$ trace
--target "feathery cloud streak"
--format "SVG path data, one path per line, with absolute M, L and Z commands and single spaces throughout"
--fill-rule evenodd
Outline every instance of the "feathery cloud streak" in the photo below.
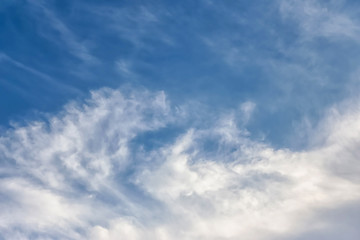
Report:
M 40 239 L 48 237 L 54 239 L 262 239 L 293 239 L 309 231 L 327 231 L 337 224 L 321 217 L 320 212 L 344 208 L 360 200 L 360 182 L 357 164 L 359 153 L 360 129 L 358 125 L 360 114 L 358 102 L 336 107 L 330 111 L 314 135 L 313 148 L 300 152 L 273 148 L 267 144 L 249 139 L 247 130 L 238 127 L 233 113 L 218 117 L 211 127 L 188 126 L 172 140 L 162 144 L 144 148 L 148 138 L 138 140 L 140 135 L 152 133 L 155 137 L 164 128 L 178 125 L 192 117 L 181 107 L 171 106 L 163 92 L 154 93 L 144 90 L 117 90 L 104 89 L 92 92 L 91 98 L 83 104 L 73 103 L 66 106 L 63 111 L 44 122 L 34 122 L 24 126 L 17 126 L 2 134 L 0 141 L 1 167 L 0 189 L 1 203 L 0 225 L 3 239 Z M 255 107 L 250 103 L 244 103 L 244 118 L 248 119 L 249 109 Z

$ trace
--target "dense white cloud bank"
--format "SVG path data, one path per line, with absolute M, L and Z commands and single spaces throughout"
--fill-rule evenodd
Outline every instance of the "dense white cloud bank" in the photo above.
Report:
M 246 130 L 237 126 L 238 116 L 242 115 L 246 121 L 255 105 L 251 103 L 243 103 L 241 114 L 229 113 L 220 116 L 210 127 L 184 126 L 183 122 L 191 123 L 190 118 L 197 109 L 174 107 L 169 104 L 163 92 L 133 91 L 103 89 L 93 92 L 90 100 L 82 104 L 69 104 L 61 113 L 49 118 L 47 122 L 32 122 L 25 126 L 17 126 L 1 135 L 0 142 L 1 171 L 0 186 L 0 236 L 5 239 L 211 239 L 300 239 L 306 233 L 334 231 L 348 239 L 356 239 L 356 219 L 346 228 L 324 214 L 354 206 L 358 209 L 360 198 L 360 171 L 359 167 L 360 117 L 359 104 L 355 102 L 334 107 L 311 135 L 310 147 L 300 152 L 283 149 L 274 149 L 270 145 L 250 139 Z M 146 146 L 147 143 L 160 136 L 160 132 L 170 126 L 183 126 L 182 132 L 164 143 Z M 353 231 L 351 236 L 346 231 Z

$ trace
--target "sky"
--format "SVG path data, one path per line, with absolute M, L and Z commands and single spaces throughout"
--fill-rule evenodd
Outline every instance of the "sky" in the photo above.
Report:
M 131 240 L 276 240 L 360 240 L 360 75 L 360 2 L 348 0 L 228 0 L 167 1 L 163 0 L 103 0 L 1 0 L 0 8 L 0 240 L 50 239 Z

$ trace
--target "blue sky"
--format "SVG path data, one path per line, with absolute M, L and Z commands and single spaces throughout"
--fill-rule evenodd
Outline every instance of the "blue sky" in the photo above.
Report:
M 360 7 L 358 1 L 332 0 L 216 1 L 210 0 L 188 1 L 76 1 L 4 0 L 0 5 L 0 208 L 6 210 L 0 214 L 0 239 L 265 239 L 359 239 L 360 170 L 358 166 L 360 136 L 359 113 Z M 339 223 L 334 215 L 344 219 Z

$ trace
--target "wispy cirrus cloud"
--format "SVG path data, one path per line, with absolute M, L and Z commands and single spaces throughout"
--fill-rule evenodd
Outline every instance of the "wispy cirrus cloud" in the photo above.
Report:
M 90 50 L 87 46 L 86 42 L 80 41 L 78 36 L 58 17 L 56 15 L 51 9 L 51 8 L 46 2 L 42 1 L 27 1 L 33 8 L 32 10 L 36 13 L 32 16 L 37 19 L 37 23 L 42 26 L 45 26 L 40 33 L 43 36 L 49 39 L 53 43 L 57 43 L 60 47 L 65 48 L 71 54 L 85 63 L 89 64 L 93 64 L 98 62 L 97 58 L 92 54 Z M 52 33 L 53 29 L 60 35 L 60 39 Z M 43 21 L 45 17 L 46 21 Z
M 314 140 L 308 149 L 298 152 L 287 149 L 275 149 L 266 143 L 249 139 L 247 131 L 237 124 L 241 118 L 247 119 L 253 106 L 250 102 L 242 105 L 243 113 L 220 115 L 210 126 L 192 125 L 183 126 L 182 122 L 190 123 L 186 108 L 171 106 L 163 92 L 154 93 L 144 90 L 116 90 L 104 89 L 93 92 L 91 98 L 82 104 L 75 102 L 65 107 L 63 111 L 44 122 L 36 122 L 23 126 L 15 126 L 0 137 L 1 174 L 0 182 L 1 202 L 0 226 L 2 237 L 14 239 L 48 237 L 54 239 L 199 239 L 297 239 L 311 231 L 324 232 L 336 228 L 337 222 L 324 217 L 324 213 L 348 207 L 360 200 L 359 169 L 355 167 L 358 160 L 359 127 L 357 123 L 360 117 L 358 101 L 333 107 L 317 129 L 312 132 Z M 175 125 L 182 125 L 183 131 L 160 145 L 143 148 L 164 129 Z M 353 222 L 349 228 L 356 232 L 357 223 Z M 152 134 L 153 138 L 140 138 L 145 134 Z
M 16 60 L 12 58 L 6 54 L 0 52 L 0 62 L 4 61 L 8 62 L 13 65 L 22 70 L 33 75 L 38 79 L 45 82 L 47 84 L 45 85 L 53 86 L 68 92 L 74 92 L 78 93 L 80 91 L 79 90 L 73 87 L 63 83 L 52 77 L 34 68 Z
M 166 45 L 173 45 L 175 40 L 170 37 L 163 28 L 167 26 L 165 20 L 171 18 L 171 13 L 161 6 L 159 8 L 146 4 L 139 5 L 120 7 L 94 6 L 84 8 L 87 14 L 91 14 L 95 19 L 97 23 L 105 27 L 106 33 L 113 35 L 124 41 L 132 45 L 136 51 L 144 50 L 148 50 L 152 51 L 153 48 L 148 40 L 164 43 Z
M 301 123 L 306 124 L 310 127 L 316 124 L 325 109 L 351 95 L 355 95 L 358 90 L 358 67 L 354 60 L 358 58 L 358 19 L 356 14 L 357 8 L 353 3 L 342 1 L 295 1 L 276 1 L 259 4 L 243 4 L 241 13 L 236 6 L 211 4 L 213 11 L 224 16 L 222 20 L 224 25 L 229 27 L 220 28 L 213 32 L 206 32 L 201 35 L 204 43 L 217 58 L 219 63 L 227 66 L 229 70 L 236 78 L 231 82 L 231 86 L 243 86 L 237 90 L 239 96 L 244 96 L 244 101 L 248 100 L 247 95 L 251 90 L 250 99 L 257 104 L 259 110 L 257 114 L 263 114 L 265 121 L 256 126 L 267 126 L 262 132 L 274 141 L 279 136 L 285 140 L 279 145 L 288 144 L 291 140 L 281 134 L 285 131 L 288 136 L 297 134 L 293 129 Z M 299 138 L 298 142 L 289 144 L 296 148 L 305 144 L 306 140 Z M 280 120 L 288 131 L 277 130 Z M 254 86 L 250 90 L 246 91 L 248 86 Z
M 340 11 L 342 3 L 338 2 L 323 4 L 319 1 L 300 1 L 294 0 L 292 1 L 280 1 L 280 11 L 284 18 L 295 20 L 299 25 L 305 39 L 310 40 L 315 37 L 336 38 L 340 39 L 343 38 L 347 38 L 353 40 L 358 41 L 360 36 L 360 29 L 358 26 L 358 20 L 351 14 L 350 10 Z
M 0 130 L 0 216 L 0 239 L 89 239 L 98 240 L 127 239 L 190 239 L 280 239 L 284 240 L 317 239 L 358 239 L 360 184 L 358 161 L 360 155 L 359 100 L 356 96 L 359 88 L 356 48 L 358 35 L 357 20 L 349 9 L 341 8 L 344 2 L 333 1 L 323 4 L 317 1 L 280 1 L 259 3 L 199 1 L 190 8 L 187 4 L 87 3 L 81 1 L 59 6 L 53 2 L 29 1 L 25 8 L 9 8 L 7 30 L 16 41 L 27 22 L 16 25 L 13 15 L 20 9 L 33 20 L 25 42 L 18 41 L 0 56 L 0 61 L 11 67 L 22 70 L 54 87 L 63 84 L 50 77 L 79 68 L 93 75 L 88 78 L 83 76 L 77 86 L 86 85 L 84 81 L 111 79 L 113 70 L 120 74 L 120 80 L 140 82 L 155 89 L 165 89 L 166 92 L 129 88 L 112 89 L 104 88 L 93 91 L 87 100 L 70 102 L 61 112 L 47 114 L 40 120 L 20 124 L 12 123 L 11 128 Z M 46 58 L 38 51 L 33 65 L 31 55 L 23 50 L 11 53 L 11 47 L 23 44 L 40 45 L 52 52 Z M 3 71 L 12 79 L 28 80 L 12 71 Z M 23 94 L 25 86 L 4 83 Z M 301 147 L 290 149 L 290 142 L 302 141 Z M 68 77 L 63 83 L 65 87 L 73 78 Z M 266 136 L 266 131 L 272 131 L 273 136 Z M 286 143 L 277 144 L 279 139 Z

